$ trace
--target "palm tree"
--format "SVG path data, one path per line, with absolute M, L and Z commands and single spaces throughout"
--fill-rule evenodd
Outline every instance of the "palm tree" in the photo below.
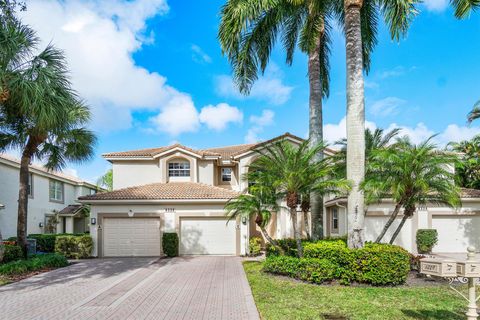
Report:
M 17 238 L 26 256 L 26 248 L 29 165 L 33 159 L 44 161 L 47 169 L 62 169 L 67 161 L 81 162 L 93 157 L 93 146 L 96 140 L 95 135 L 84 127 L 90 119 L 90 111 L 81 101 L 71 87 L 68 77 L 64 56 L 62 52 L 50 45 L 38 54 L 34 54 L 37 50 L 38 39 L 33 30 L 17 21 L 9 21 L 3 20 L 0 24 L 0 41 L 2 48 L 0 55 L 0 81 L 1 85 L 0 116 L 0 151 L 15 149 L 21 152 L 19 183 Z
M 337 2 L 337 11 L 340 15 L 340 19 L 344 21 L 344 30 L 346 38 L 347 88 L 347 177 L 353 184 L 353 188 L 348 197 L 348 240 L 349 246 L 355 248 L 364 246 L 364 200 L 360 185 L 365 175 L 365 138 L 364 134 L 365 124 L 364 85 L 363 70 L 369 71 L 370 55 L 377 41 L 376 37 L 378 17 L 382 14 L 389 28 L 392 38 L 398 40 L 407 30 L 410 22 L 416 11 L 414 5 L 419 1 L 415 0 L 345 0 Z
M 286 63 L 291 66 L 297 45 L 302 52 L 308 55 L 309 101 L 309 139 L 312 148 L 323 141 L 322 98 L 329 95 L 329 86 L 330 19 L 333 0 L 325 0 L 321 1 L 307 0 L 293 1 L 289 0 L 271 1 L 245 0 L 228 0 L 221 10 L 221 22 L 219 30 L 219 38 L 222 50 L 227 56 L 233 68 L 234 80 L 242 93 L 248 94 L 259 73 L 264 73 L 274 45 L 279 37 L 286 53 Z M 311 197 L 312 230 L 314 238 L 323 238 L 323 201 L 319 194 L 313 193 Z M 323 153 L 313 156 L 312 161 L 320 161 L 323 157 Z
M 249 167 L 249 171 L 246 175 L 248 181 L 261 186 L 271 186 L 275 191 L 276 198 L 286 202 L 286 205 L 289 209 L 295 238 L 297 246 L 297 252 L 299 257 L 303 257 L 303 252 L 301 240 L 301 226 L 297 217 L 297 207 L 300 202 L 300 197 L 308 191 L 312 191 L 323 196 L 327 194 L 336 194 L 349 189 L 349 183 L 344 179 L 338 179 L 333 176 L 334 168 L 330 159 L 323 159 L 319 161 L 314 160 L 316 154 L 323 151 L 325 146 L 320 144 L 313 148 L 309 147 L 310 142 L 307 140 L 297 147 L 286 141 L 281 141 L 265 147 L 261 150 L 257 151 L 260 155 Z
M 451 4 L 453 7 L 455 11 L 455 16 L 460 19 L 463 19 L 469 16 L 471 12 L 477 10 L 480 6 L 480 1 L 478 0 L 450 0 Z
M 456 152 L 461 153 L 460 159 L 456 165 L 455 171 L 458 185 L 462 187 L 478 189 L 480 188 L 480 135 L 477 135 L 470 140 L 458 142 L 451 142 L 447 145 L 447 149 Z
M 109 170 L 97 180 L 97 187 L 99 187 L 107 189 L 108 191 L 112 191 L 113 189 L 113 169 L 109 169 Z
M 391 130 L 387 132 L 383 129 L 377 128 L 373 131 L 366 127 L 365 132 L 365 153 L 367 164 L 369 159 L 373 152 L 373 151 L 385 148 L 392 144 L 392 139 L 396 137 L 400 133 L 401 129 L 397 128 Z M 347 139 L 345 138 L 341 140 L 334 143 L 342 148 L 333 156 L 336 163 L 336 167 L 338 175 L 342 177 L 346 177 L 346 161 Z M 368 164 L 367 166 L 367 175 L 368 173 Z
M 391 198 L 395 204 L 395 209 L 375 242 L 380 242 L 387 231 L 397 217 L 401 209 L 404 208 L 403 217 L 389 243 L 393 243 L 408 218 L 412 216 L 418 206 L 436 205 L 440 204 L 455 207 L 460 204 L 459 190 L 455 183 L 455 175 L 451 168 L 457 160 L 454 154 L 436 150 L 436 145 L 431 142 L 431 138 L 417 145 L 413 144 L 407 137 L 398 140 L 396 146 L 375 151 L 370 164 L 370 173 L 362 186 L 368 202 L 378 202 L 385 198 Z
M 480 100 L 474 104 L 474 105 L 472 109 L 467 116 L 468 123 L 470 123 L 479 118 L 480 118 Z
M 249 222 L 251 218 L 255 218 L 255 223 L 260 229 L 264 238 L 281 252 L 284 250 L 279 246 L 277 241 L 270 236 L 266 228 L 271 219 L 272 212 L 279 211 L 274 192 L 270 186 L 256 186 L 250 187 L 247 193 L 242 194 L 228 202 L 225 206 L 226 213 L 229 217 L 229 221 L 238 217 L 246 218 Z

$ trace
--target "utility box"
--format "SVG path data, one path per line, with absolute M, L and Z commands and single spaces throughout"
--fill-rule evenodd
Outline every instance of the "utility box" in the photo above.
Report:
M 27 238 L 27 251 L 28 255 L 35 255 L 37 253 L 36 248 L 36 239 L 31 239 Z
M 480 278 L 480 262 L 471 260 L 470 261 L 466 260 L 468 261 L 461 261 L 457 262 L 457 272 L 458 276 Z
M 450 260 L 438 259 L 426 258 L 420 260 L 420 272 L 424 274 L 441 277 L 457 277 L 457 262 Z

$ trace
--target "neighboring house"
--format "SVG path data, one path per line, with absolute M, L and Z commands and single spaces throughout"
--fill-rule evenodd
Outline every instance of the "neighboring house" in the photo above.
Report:
M 30 165 L 28 213 L 27 220 L 27 234 L 44 233 L 82 233 L 88 231 L 88 218 L 83 207 L 76 200 L 79 196 L 94 194 L 98 188 L 94 185 L 83 181 L 77 178 L 54 171 L 50 171 L 39 165 Z M 20 164 L 19 160 L 0 153 L 0 202 L 5 207 L 0 213 L 0 227 L 4 238 L 16 236 L 17 224 L 19 182 L 19 172 Z
M 176 232 L 180 239 L 180 254 L 218 254 L 241 255 L 247 253 L 249 237 L 260 235 L 253 221 L 239 220 L 227 222 L 224 206 L 228 201 L 247 189 L 248 183 L 240 178 L 248 171 L 248 167 L 258 156 L 257 150 L 276 141 L 285 140 L 298 145 L 303 139 L 287 133 L 273 139 L 255 144 L 248 144 L 196 150 L 177 144 L 165 147 L 103 154 L 104 158 L 112 163 L 114 191 L 81 197 L 78 202 L 91 205 L 91 218 L 96 222 L 89 227 L 94 241 L 94 256 L 157 256 L 161 254 L 161 235 L 165 232 Z M 447 208 L 429 208 L 416 213 L 413 219 L 408 221 L 397 242 L 413 253 L 415 249 L 415 229 L 433 227 L 439 230 L 440 241 L 437 247 L 440 251 L 453 252 L 465 252 L 465 245 L 477 243 L 473 233 L 480 232 L 480 210 L 480 190 L 464 190 L 465 207 L 458 211 Z M 342 198 L 326 199 L 324 227 L 328 236 L 343 236 L 346 232 L 346 217 L 345 213 L 346 199 Z M 370 206 L 366 221 L 367 240 L 373 240 L 394 208 L 387 202 L 381 205 Z M 267 229 L 274 238 L 294 237 L 291 221 L 287 208 L 282 208 L 277 214 L 272 214 L 272 220 Z M 453 234 L 448 230 L 454 225 L 457 229 Z M 331 155 L 335 152 L 327 148 L 326 155 Z M 464 231 L 461 226 L 469 226 Z

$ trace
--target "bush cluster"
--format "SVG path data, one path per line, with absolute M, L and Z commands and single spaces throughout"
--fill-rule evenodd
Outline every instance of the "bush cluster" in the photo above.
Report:
M 252 256 L 257 256 L 261 254 L 261 238 L 259 237 L 251 237 L 249 241 L 249 255 Z
M 272 255 L 268 256 L 264 264 L 264 271 L 287 276 L 314 283 L 320 283 L 337 278 L 343 284 L 349 284 L 353 282 L 365 283 L 377 286 L 386 285 L 397 285 L 405 282 L 410 270 L 410 254 L 401 247 L 383 244 L 366 244 L 364 248 L 358 249 L 349 249 L 343 241 L 321 241 L 314 243 L 305 243 L 304 248 L 304 257 L 300 259 L 295 257 L 289 256 Z
M 438 242 L 438 233 L 436 229 L 418 229 L 416 235 L 416 239 L 417 249 L 419 253 L 427 254 L 431 253 L 431 252 L 433 248 Z
M 55 242 L 55 252 L 63 255 L 68 258 L 81 259 L 90 257 L 93 247 L 93 241 L 90 235 L 85 235 L 78 236 L 74 235 L 62 235 L 56 237 Z
M 4 254 L 3 258 L 2 263 L 7 263 L 12 261 L 21 260 L 23 257 L 23 253 L 21 247 L 16 245 L 5 244 L 4 247 Z
M 162 238 L 162 245 L 163 253 L 168 257 L 174 257 L 178 256 L 179 252 L 179 239 L 177 233 L 163 233 Z
M 55 252 L 55 242 L 57 237 L 62 236 L 84 236 L 85 234 L 81 233 L 83 234 L 29 234 L 26 239 L 35 239 L 36 241 L 36 248 L 37 252 L 51 253 Z M 9 241 L 16 242 L 16 237 L 12 237 L 8 239 Z
M 64 267 L 68 265 L 68 261 L 63 255 L 55 254 L 44 254 L 40 255 L 37 255 L 27 260 L 22 260 L 14 261 L 0 265 L 0 275 L 10 276 L 17 275 L 48 268 L 55 268 Z

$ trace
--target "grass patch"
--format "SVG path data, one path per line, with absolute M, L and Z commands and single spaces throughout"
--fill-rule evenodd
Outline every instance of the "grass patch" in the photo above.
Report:
M 349 287 L 337 285 L 315 285 L 268 274 L 261 271 L 263 263 L 248 261 L 243 264 L 254 298 L 262 319 L 352 319 L 442 319 L 465 319 L 466 302 L 446 286 L 410 287 Z

